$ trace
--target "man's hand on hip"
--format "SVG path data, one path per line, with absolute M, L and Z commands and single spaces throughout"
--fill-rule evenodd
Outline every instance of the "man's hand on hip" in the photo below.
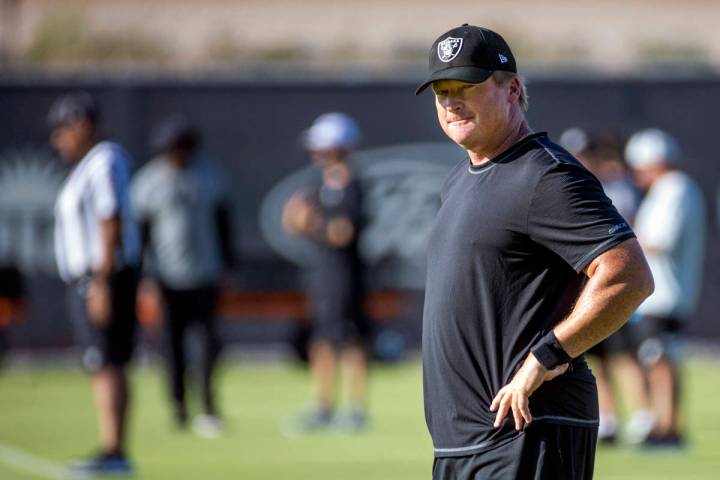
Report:
M 536 389 L 543 383 L 563 374 L 567 371 L 569 364 L 563 364 L 549 371 L 542 366 L 531 352 L 521 367 L 514 376 L 510 383 L 501 389 L 491 403 L 490 410 L 497 413 L 494 426 L 498 428 L 511 410 L 516 430 L 521 431 L 524 425 L 532 423 L 532 417 L 529 408 L 529 398 Z

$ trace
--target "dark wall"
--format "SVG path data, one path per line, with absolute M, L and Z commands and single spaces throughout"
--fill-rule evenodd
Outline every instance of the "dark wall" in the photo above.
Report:
M 265 193 L 279 180 L 308 162 L 298 143 L 298 135 L 321 113 L 334 110 L 346 112 L 355 116 L 363 127 L 366 147 L 443 138 L 433 122 L 433 108 L 429 97 L 416 100 L 409 85 L 242 85 L 205 83 L 183 84 L 151 84 L 115 86 L 86 84 L 82 86 L 97 95 L 104 110 L 103 127 L 108 136 L 121 142 L 133 155 L 138 163 L 146 162 L 148 153 L 146 144 L 149 128 L 169 113 L 183 112 L 189 115 L 198 123 L 205 135 L 206 149 L 211 156 L 226 163 L 232 177 L 232 185 L 237 196 L 237 209 L 242 229 L 242 250 L 252 256 L 266 256 L 271 254 L 259 238 L 256 218 L 259 205 Z M 53 97 L 75 86 L 54 84 L 41 86 L 0 85 L 0 146 L 46 145 L 47 133 L 42 120 Z
M 83 88 L 97 95 L 103 108 L 103 128 L 108 136 L 121 142 L 139 163 L 146 161 L 148 153 L 146 145 L 149 127 L 169 113 L 183 112 L 192 117 L 204 132 L 207 153 L 225 165 L 235 198 L 237 224 L 241 233 L 238 249 L 250 266 L 246 279 L 263 277 L 251 273 L 276 269 L 292 286 L 294 270 L 278 259 L 262 239 L 258 231 L 257 213 L 263 196 L 276 182 L 306 164 L 306 158 L 298 143 L 298 135 L 318 114 L 328 111 L 344 111 L 356 117 L 364 130 L 364 146 L 369 148 L 408 142 L 445 141 L 437 125 L 431 94 L 414 97 L 412 82 L 380 83 L 294 83 L 183 81 L 6 81 L 0 81 L 0 155 L 9 149 L 33 147 L 46 149 L 48 132 L 44 123 L 44 116 L 53 98 L 66 91 Z M 577 79 L 566 80 L 531 78 L 529 84 L 531 103 L 529 118 L 534 130 L 548 130 L 553 139 L 568 126 L 610 129 L 626 134 L 648 126 L 655 126 L 668 130 L 678 138 L 685 152 L 687 171 L 699 181 L 706 195 L 709 217 L 708 257 L 702 307 L 691 327 L 694 334 L 720 336 L 720 322 L 716 322 L 720 301 L 714 294 L 720 285 L 720 278 L 714 267 L 720 263 L 715 205 L 716 193 L 720 183 L 713 115 L 720 102 L 720 78 L 699 80 Z

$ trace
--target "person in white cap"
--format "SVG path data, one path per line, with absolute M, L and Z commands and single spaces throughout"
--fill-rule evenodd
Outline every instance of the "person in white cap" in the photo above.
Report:
M 358 239 L 363 223 L 361 186 L 348 163 L 349 156 L 360 140 L 360 131 L 353 118 L 341 113 L 326 113 L 317 118 L 305 133 L 303 142 L 311 157 L 313 164 L 321 170 L 321 183 L 305 191 L 295 193 L 284 207 L 283 226 L 291 233 L 313 240 L 319 244 L 323 253 L 321 262 L 309 275 L 309 294 L 313 320 L 313 332 L 310 350 L 310 361 L 314 386 L 314 402 L 312 408 L 300 414 L 291 425 L 292 434 L 333 427 L 352 432 L 360 431 L 366 424 L 365 397 L 366 393 L 367 360 L 366 345 L 371 329 L 362 310 L 363 293 L 362 266 L 358 253 Z M 336 375 L 341 355 L 346 367 L 349 407 L 336 413 Z
M 619 425 L 616 412 L 621 393 L 628 419 L 623 432 L 625 439 L 631 443 L 643 442 L 653 424 L 644 371 L 635 354 L 637 344 L 632 317 L 630 321 L 605 340 L 591 348 L 586 354 L 595 361 L 592 366 L 597 383 L 600 414 L 598 432 L 598 442 L 606 444 L 615 444 L 618 439 Z M 589 132 L 573 126 L 562 133 L 558 142 L 586 166 L 600 181 L 606 194 L 621 215 L 633 226 L 641 198 L 630 171 L 623 162 L 621 146 L 612 132 Z
M 647 370 L 651 402 L 655 420 L 654 427 L 644 443 L 649 446 L 679 447 L 683 445 L 679 414 L 679 337 L 684 327 L 695 311 L 700 293 L 705 236 L 705 207 L 701 190 L 692 178 L 678 169 L 681 160 L 679 147 L 673 137 L 658 129 L 646 129 L 633 135 L 628 142 L 625 152 L 628 163 L 634 170 L 638 186 L 647 193 L 641 204 L 636 218 L 635 231 L 648 260 L 655 282 L 655 291 L 638 309 L 640 319 L 637 324 L 639 337 L 638 357 Z

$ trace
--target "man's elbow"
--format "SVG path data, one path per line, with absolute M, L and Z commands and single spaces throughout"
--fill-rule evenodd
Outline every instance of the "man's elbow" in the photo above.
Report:
M 655 286 L 654 280 L 650 269 L 646 262 L 642 262 L 645 264 L 640 268 L 639 268 L 635 276 L 633 284 L 638 294 L 638 297 L 641 297 L 641 302 L 650 296 L 654 292 Z
M 636 296 L 638 301 L 638 305 L 647 298 L 654 292 L 655 286 L 653 276 L 644 253 L 635 239 L 622 244 L 627 246 L 627 253 L 625 271 L 630 273 L 630 285 Z

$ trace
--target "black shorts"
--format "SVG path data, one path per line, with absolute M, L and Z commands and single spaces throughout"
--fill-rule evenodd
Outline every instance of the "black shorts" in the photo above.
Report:
M 336 345 L 355 343 L 364 343 L 370 338 L 371 326 L 364 312 L 363 306 L 365 293 L 361 276 L 358 268 L 352 266 L 352 259 L 346 259 L 333 268 L 326 268 L 312 273 L 309 277 L 309 292 L 312 321 L 312 341 L 328 341 Z
M 636 329 L 633 322 L 628 321 L 619 329 L 610 336 L 598 344 L 590 348 L 587 353 L 593 355 L 603 358 L 609 355 L 620 354 L 627 354 L 634 355 L 638 342 Z
M 311 294 L 313 320 L 312 327 L 312 341 L 328 341 L 336 345 L 355 343 L 362 344 L 367 342 L 371 334 L 371 326 L 362 308 L 362 293 L 358 291 L 336 291 Z
M 639 318 L 633 325 L 637 342 L 637 356 L 639 361 L 646 366 L 652 365 L 662 358 L 664 358 L 674 362 L 678 360 L 681 354 L 682 344 L 682 336 L 684 323 L 675 317 L 670 317 L 650 316 L 646 315 Z
M 111 315 L 107 326 L 99 327 L 90 320 L 87 313 L 87 289 L 90 279 L 83 279 L 72 284 L 68 290 L 68 304 L 76 340 L 82 349 L 82 364 L 89 372 L 94 372 L 105 366 L 122 366 L 128 363 L 133 353 L 137 323 L 135 307 L 137 287 L 139 276 L 136 269 L 124 269 L 111 275 L 109 281 L 111 296 Z
M 169 326 L 173 324 L 184 327 L 193 323 L 208 324 L 214 322 L 219 291 L 218 287 L 211 285 L 190 289 L 175 289 L 163 284 L 161 286 L 165 307 L 165 320 Z
M 475 455 L 460 457 L 443 457 L 435 459 L 433 467 L 433 480 L 589 480 L 593 477 L 595 453 L 597 438 L 597 427 L 583 427 L 536 423 L 526 428 L 523 435 L 511 442 Z

